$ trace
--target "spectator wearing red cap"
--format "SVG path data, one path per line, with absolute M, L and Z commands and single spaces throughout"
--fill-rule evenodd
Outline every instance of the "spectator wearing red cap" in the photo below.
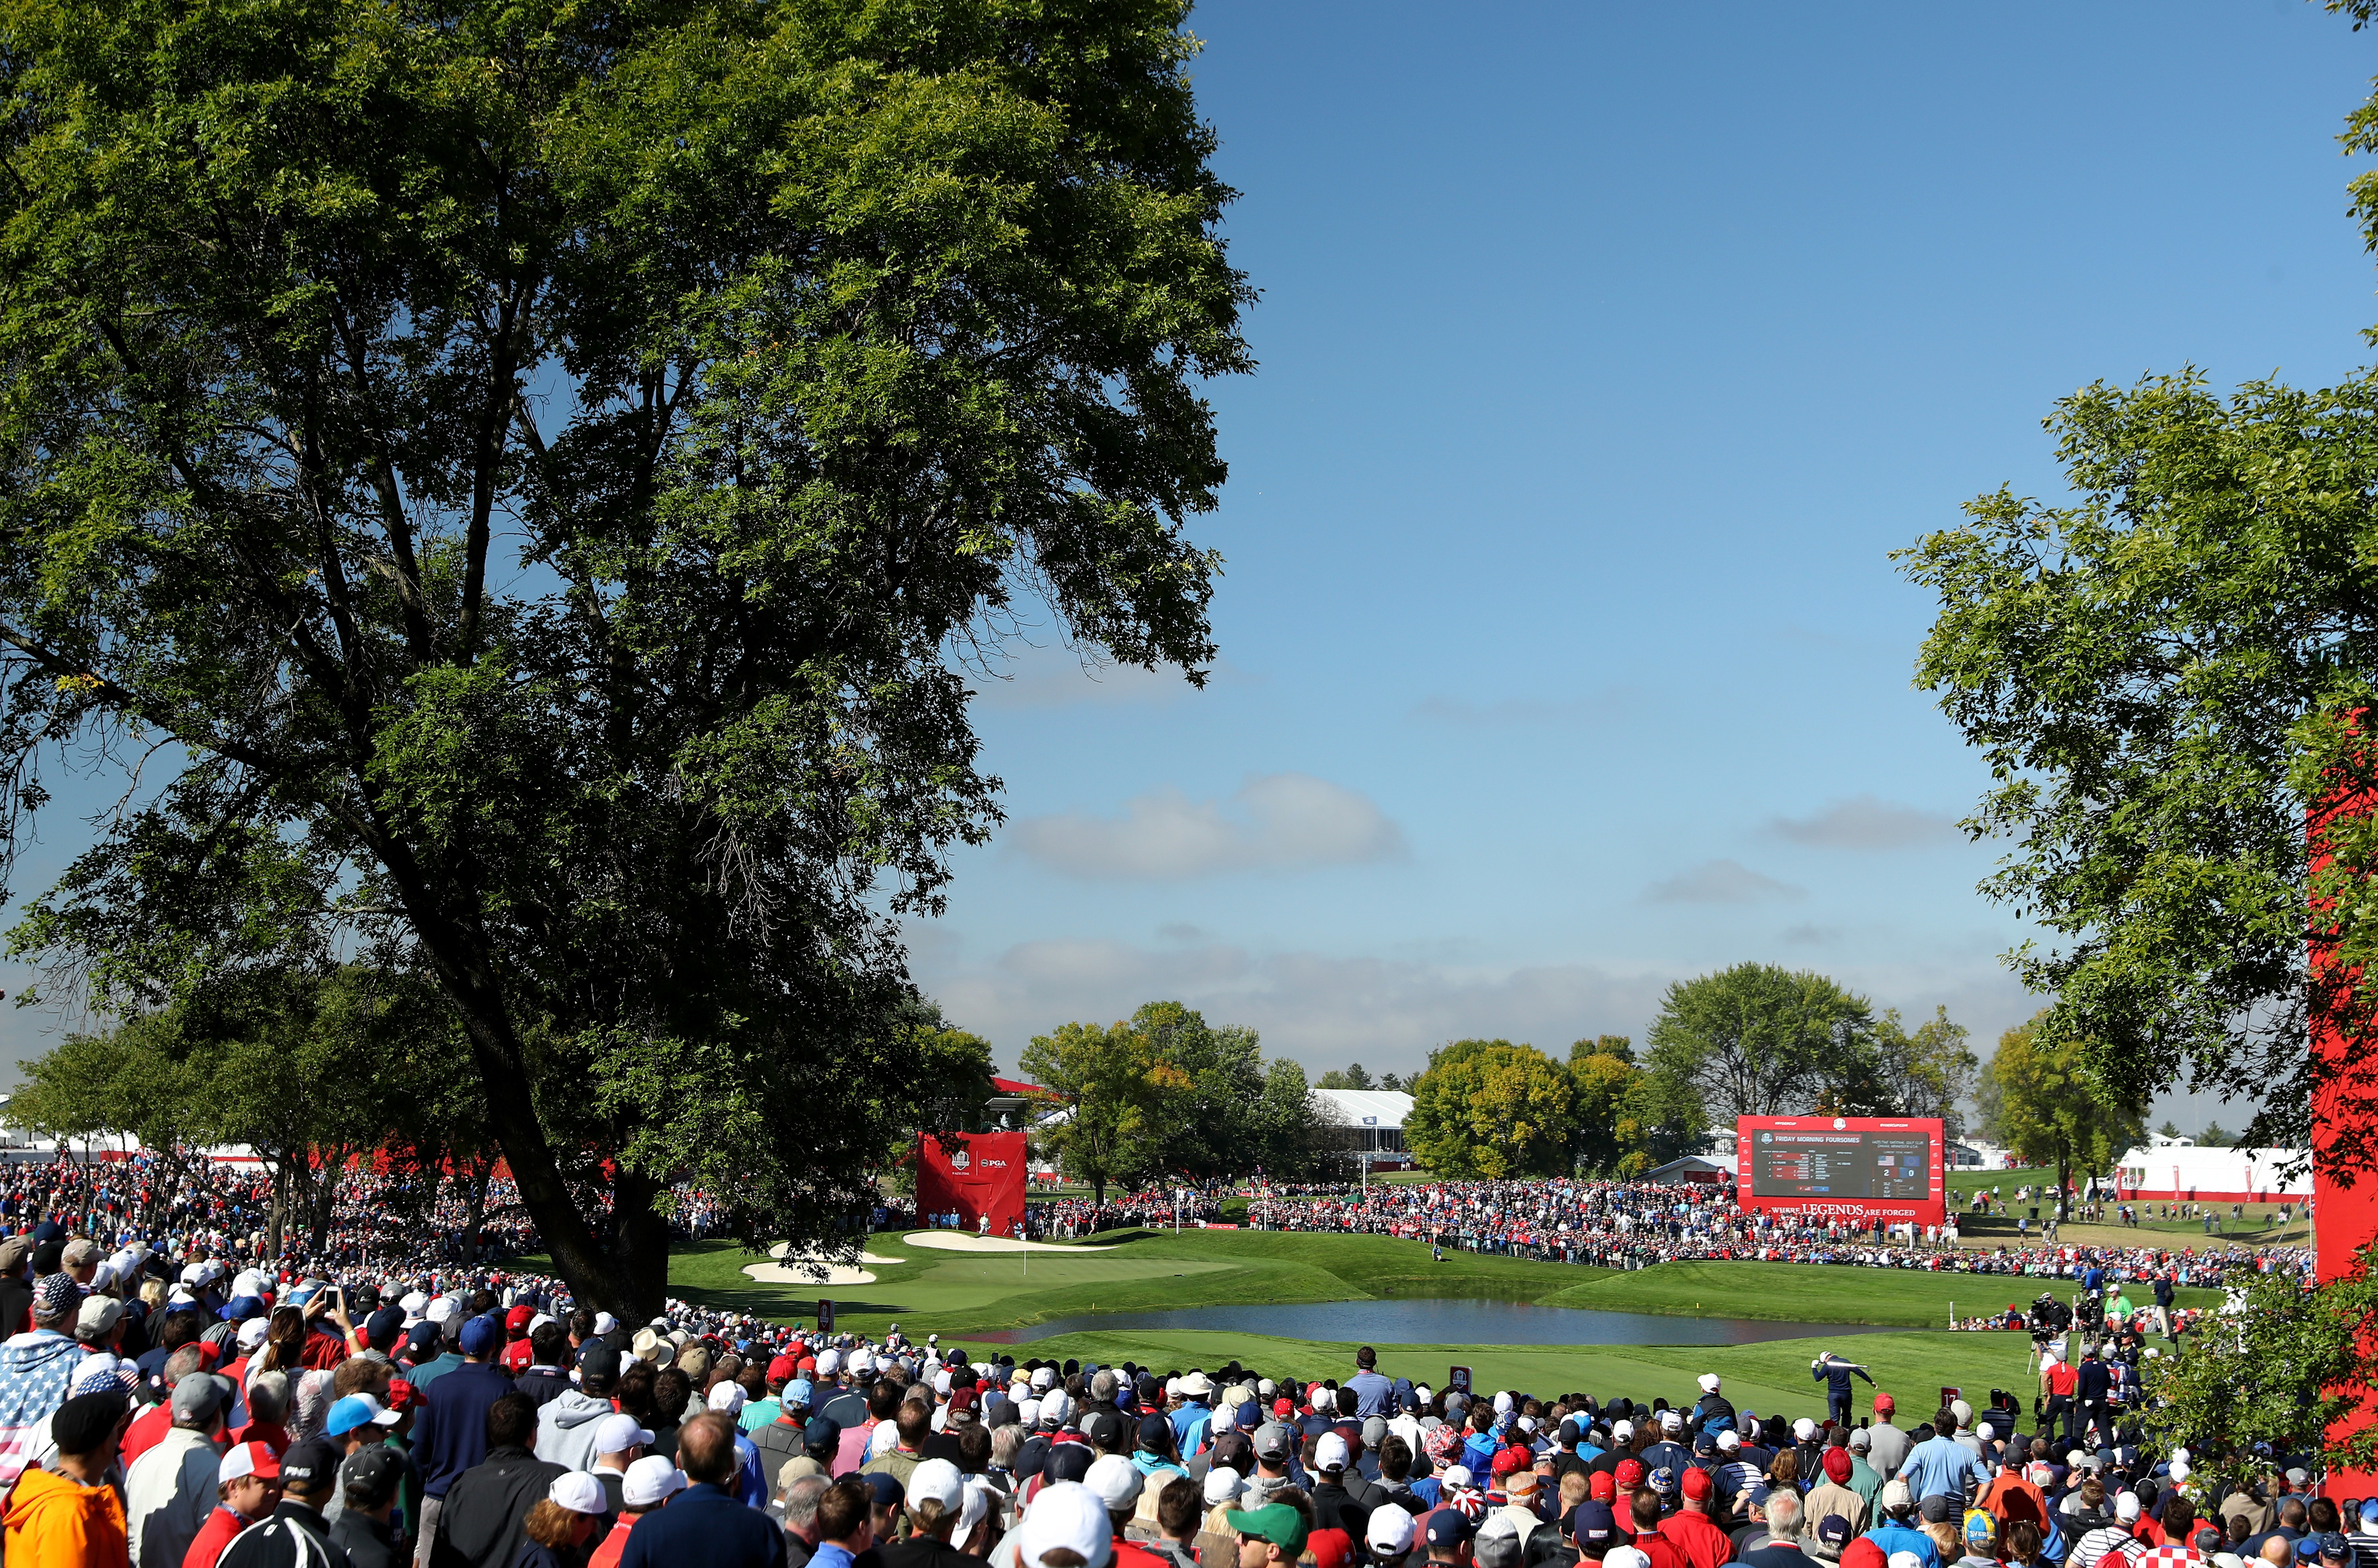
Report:
M 508 1309 L 503 1321 L 507 1341 L 498 1361 L 508 1374 L 517 1377 L 534 1363 L 534 1348 L 530 1341 L 530 1330 L 536 1314 L 533 1305 L 522 1301 Z
M 778 1419 L 782 1413 L 782 1396 L 784 1388 L 794 1377 L 795 1361 L 789 1355 L 777 1354 L 769 1360 L 764 1371 L 765 1395 L 748 1404 L 739 1418 L 739 1425 L 747 1434 L 755 1432 Z
M 1873 1424 L 1868 1430 L 1868 1462 L 1885 1482 L 1896 1476 L 1912 1445 L 1911 1435 L 1892 1425 L 1896 1403 L 1889 1393 L 1877 1392 L 1873 1401 Z
M 1680 1478 L 1682 1503 L 1679 1511 L 1660 1523 L 1660 1531 L 1680 1552 L 1691 1568 L 1717 1568 L 1732 1560 L 1735 1554 L 1733 1539 L 1710 1517 L 1714 1487 L 1713 1478 L 1706 1469 L 1687 1467 Z
M 186 1552 L 180 1568 L 213 1568 L 230 1541 L 253 1524 L 270 1515 L 278 1505 L 282 1492 L 280 1462 L 274 1450 L 264 1442 L 251 1441 L 231 1447 L 218 1461 L 216 1488 L 218 1503 Z
M 1838 1516 L 1847 1522 L 1852 1537 L 1864 1534 L 1871 1513 L 1867 1500 L 1852 1486 L 1853 1460 L 1847 1446 L 1828 1446 L 1821 1452 L 1822 1480 L 1808 1491 L 1806 1498 L 1806 1523 L 1802 1534 L 1813 1541 L 1818 1527 L 1827 1517 Z

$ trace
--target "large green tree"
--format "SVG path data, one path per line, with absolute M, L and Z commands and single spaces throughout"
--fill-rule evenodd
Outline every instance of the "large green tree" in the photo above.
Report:
M 2043 1027 L 2048 1012 L 2004 1033 L 1987 1071 L 1991 1092 L 1982 1098 L 1986 1133 L 2013 1150 L 2026 1165 L 2056 1167 L 2060 1192 L 2070 1186 L 2075 1167 L 2090 1175 L 2106 1176 L 2124 1152 L 2144 1141 L 2145 1096 L 2104 1080 L 2093 1067 L 2094 1056 L 2076 1043 L 2054 1039 Z
M 1497 1179 L 1509 1176 L 1566 1174 L 1571 1169 L 1577 1087 L 1566 1067 L 1531 1046 L 1501 1039 L 1456 1041 L 1435 1050 L 1411 1090 L 1414 1101 L 1404 1126 L 1405 1143 L 1418 1163 L 1442 1177 Z
M 1646 1068 L 1666 1085 L 1668 1097 L 1696 1102 L 1701 1125 L 1729 1124 L 1738 1116 L 1789 1114 L 1824 1105 L 1839 1113 L 1868 1114 L 1893 1109 L 1883 1097 L 1872 1039 L 1874 1019 L 1869 1002 L 1822 976 L 1747 962 L 1719 972 L 1670 985 L 1649 1033 Z
M 1603 1174 L 1633 1175 L 1649 1166 L 1648 1146 L 1652 1132 L 1643 1118 L 1642 1071 L 1635 1062 L 1631 1041 L 1625 1036 L 1604 1035 L 1572 1043 L 1567 1064 L 1574 1084 L 1572 1144 L 1575 1168 Z
M 676 1177 L 734 1195 L 744 1236 L 838 1240 L 897 1130 L 916 1124 L 921 1071 L 895 920 L 937 908 L 951 845 L 984 839 L 998 813 L 969 722 L 968 671 L 996 664 L 1007 629 L 1038 615 L 1092 653 L 1203 677 L 1215 559 L 1183 535 L 1224 478 L 1200 378 L 1250 367 L 1236 321 L 1248 292 L 1215 233 L 1226 200 L 1191 90 L 1182 0 L 801 0 L 387 6 L 362 0 L 3 0 L 0 40 L 0 833 L 48 801 L 55 769 L 145 761 L 147 781 L 15 936 L 63 990 L 122 1013 L 166 1005 L 248 966 L 315 963 L 364 943 L 434 977 L 455 1011 L 498 1144 L 554 1260 L 581 1299 L 640 1320 L 659 1306 L 667 1260 L 656 1198 Z
M 1162 1129 L 1159 1160 L 1164 1168 L 1201 1180 L 1242 1173 L 1260 1160 L 1267 1138 L 1262 1124 L 1264 1066 L 1257 1032 L 1241 1025 L 1210 1025 L 1200 1012 L 1175 1000 L 1146 1003 L 1135 1012 L 1130 1025 L 1148 1039 L 1156 1059 L 1178 1071 L 1186 1081 L 1174 1103 L 1167 1127 Z
M 1964 1103 L 1976 1085 L 1981 1064 L 1967 1044 L 1969 1030 L 1950 1019 L 1944 1006 L 1913 1030 L 1906 1029 L 1896 1009 L 1887 1010 L 1876 1023 L 1871 1037 L 1881 1095 L 1895 1114 L 1942 1119 L 1947 1139 L 1961 1140 L 1965 1136 Z
M 1039 1087 L 1043 1119 L 1034 1135 L 1040 1148 L 1056 1158 L 1067 1175 L 1092 1185 L 1095 1201 L 1102 1204 L 1107 1186 L 1143 1179 L 1161 1169 L 1165 1143 L 1193 1090 L 1190 1077 L 1162 1059 L 1150 1034 L 1126 1021 L 1104 1026 L 1069 1022 L 1047 1035 L 1034 1036 L 1020 1055 L 1020 1071 Z

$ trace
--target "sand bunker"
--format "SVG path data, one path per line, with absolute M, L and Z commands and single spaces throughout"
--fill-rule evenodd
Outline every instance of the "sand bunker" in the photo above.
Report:
M 859 1285 L 874 1283 L 877 1276 L 866 1268 L 840 1263 L 826 1263 L 806 1254 L 799 1258 L 787 1259 L 787 1244 L 779 1242 L 769 1251 L 774 1262 L 745 1265 L 741 1272 L 756 1282 L 801 1287 Z M 859 1263 L 888 1264 L 903 1261 L 863 1252 L 859 1255 Z

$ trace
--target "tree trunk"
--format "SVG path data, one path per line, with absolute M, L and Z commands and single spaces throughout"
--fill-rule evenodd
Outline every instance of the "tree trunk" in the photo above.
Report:
M 326 1247 L 339 1191 L 345 1174 L 346 1152 L 340 1150 L 326 1157 L 326 1164 L 316 1186 L 311 1205 L 309 1238 L 311 1250 L 319 1254 Z
M 522 1205 L 535 1224 L 553 1264 L 580 1302 L 595 1304 L 617 1314 L 635 1304 L 623 1278 L 615 1275 L 616 1260 L 573 1202 L 535 1111 L 524 1053 L 512 1025 L 500 986 L 486 959 L 493 946 L 475 920 L 450 918 L 418 885 L 406 890 L 405 903 L 442 988 L 456 1008 L 486 1094 L 489 1130 L 518 1186 Z M 655 1283 L 650 1295 L 655 1311 L 661 1291 Z
M 267 1227 L 267 1258 L 278 1258 L 282 1251 L 288 1204 L 289 1173 L 286 1159 L 275 1161 L 274 1178 Z
M 483 1156 L 467 1167 L 463 1179 L 465 1198 L 465 1215 L 462 1239 L 465 1263 L 474 1264 L 477 1261 L 488 1192 L 492 1178 L 493 1161 Z

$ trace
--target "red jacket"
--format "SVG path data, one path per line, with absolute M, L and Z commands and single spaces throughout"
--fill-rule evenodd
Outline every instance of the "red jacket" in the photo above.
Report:
M 1687 1509 L 1662 1521 L 1660 1533 L 1676 1547 L 1691 1568 L 1717 1568 L 1732 1560 L 1735 1554 L 1732 1538 L 1705 1515 Z

